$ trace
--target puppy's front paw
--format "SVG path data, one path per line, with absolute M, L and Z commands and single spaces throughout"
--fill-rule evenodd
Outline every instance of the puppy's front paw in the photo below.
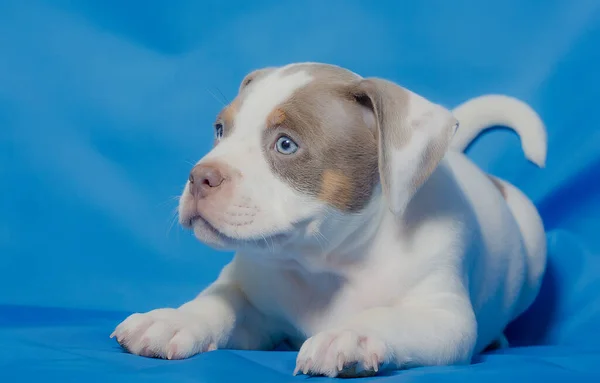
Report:
M 301 347 L 297 360 L 294 375 L 300 373 L 311 375 L 323 375 L 331 377 L 357 377 L 375 375 L 382 365 L 390 361 L 391 353 L 386 343 L 368 331 L 360 331 L 349 329 L 333 330 L 322 332 L 308 339 Z
M 158 309 L 142 314 L 137 313 L 131 315 L 117 326 L 111 337 L 115 337 L 120 345 L 131 353 L 143 356 L 171 359 L 183 359 L 199 353 L 216 349 L 215 341 L 209 328 L 196 316 L 174 309 Z

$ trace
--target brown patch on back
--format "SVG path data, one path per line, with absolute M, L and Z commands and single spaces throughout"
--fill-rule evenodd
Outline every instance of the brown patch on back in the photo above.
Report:
M 348 176 L 343 174 L 338 171 L 328 169 L 323 172 L 321 182 L 321 187 L 318 198 L 341 210 L 345 210 L 350 203 L 352 196 L 352 189 L 353 185 L 352 181 Z
M 286 116 L 285 111 L 280 108 L 275 108 L 267 117 L 266 123 L 266 127 L 268 128 L 272 128 L 280 125 L 284 123 Z
M 488 177 L 500 192 L 502 196 L 505 200 L 507 199 L 507 195 L 506 190 L 503 184 L 496 178 L 492 176 L 488 175 Z

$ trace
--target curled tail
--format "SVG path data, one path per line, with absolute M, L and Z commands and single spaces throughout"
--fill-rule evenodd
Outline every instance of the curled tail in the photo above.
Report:
M 547 147 L 547 135 L 545 126 L 536 112 L 525 103 L 515 98 L 503 95 L 485 95 L 468 100 L 453 109 L 453 113 L 460 125 L 451 143 L 451 149 L 462 152 L 483 130 L 496 126 L 504 126 L 512 129 L 519 135 L 524 153 L 526 158 L 540 167 L 545 167 Z

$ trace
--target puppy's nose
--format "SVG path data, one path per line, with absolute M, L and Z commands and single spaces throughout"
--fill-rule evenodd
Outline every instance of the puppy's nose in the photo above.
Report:
M 218 191 L 224 180 L 224 177 L 219 168 L 213 165 L 205 165 L 197 164 L 192 170 L 189 176 L 189 187 L 191 194 L 199 198 L 203 198 Z

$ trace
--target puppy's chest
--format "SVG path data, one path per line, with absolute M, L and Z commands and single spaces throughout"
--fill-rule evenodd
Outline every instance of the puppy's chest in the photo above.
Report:
M 295 271 L 283 270 L 266 273 L 262 271 L 251 276 L 247 275 L 239 281 L 242 288 L 253 305 L 267 317 L 283 323 L 308 336 L 341 323 L 360 312 L 372 307 L 387 306 L 398 300 L 402 293 L 401 275 L 395 271 L 379 269 L 380 270 L 366 271 L 343 277 L 331 274 L 306 274 Z

